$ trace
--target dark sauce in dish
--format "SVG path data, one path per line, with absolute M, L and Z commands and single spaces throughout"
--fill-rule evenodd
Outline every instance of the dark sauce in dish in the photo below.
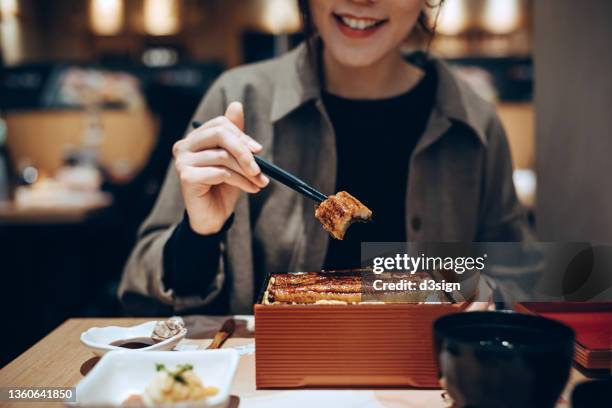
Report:
M 140 338 L 136 338 L 117 340 L 110 343 L 110 345 L 130 349 L 139 349 L 147 347 L 157 343 L 156 341 L 150 338 L 142 337 Z

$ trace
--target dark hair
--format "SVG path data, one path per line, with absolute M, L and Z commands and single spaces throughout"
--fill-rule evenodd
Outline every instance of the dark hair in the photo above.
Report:
M 429 0 L 425 0 L 426 7 L 433 9 L 437 7 L 438 9 L 432 26 L 429 25 L 428 17 L 424 10 L 421 11 L 417 20 L 417 26 L 420 31 L 428 37 L 427 41 L 426 52 L 428 52 L 431 45 L 435 32 L 440 10 L 445 0 L 438 0 L 438 4 L 432 4 Z M 309 0 L 298 0 L 298 4 L 302 20 L 303 29 L 303 33 L 306 39 L 310 39 L 315 33 L 315 28 L 310 11 Z

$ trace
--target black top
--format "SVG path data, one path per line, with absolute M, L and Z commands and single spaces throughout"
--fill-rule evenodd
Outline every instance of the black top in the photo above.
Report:
M 336 191 L 347 191 L 373 211 L 372 222 L 352 224 L 342 241 L 331 238 L 323 269 L 342 269 L 360 267 L 360 242 L 406 242 L 406 195 L 408 180 L 410 157 L 426 126 L 434 101 L 436 84 L 435 73 L 430 71 L 412 90 L 398 96 L 385 99 L 369 100 L 347 99 L 323 92 L 323 101 L 335 131 L 338 166 Z
M 339 269 L 360 267 L 360 242 L 394 241 L 401 242 L 406 241 L 406 196 L 410 157 L 426 126 L 435 98 L 437 83 L 434 70 L 428 70 L 423 79 L 410 91 L 398 96 L 384 99 L 366 100 L 347 99 L 323 92 L 322 99 L 335 131 L 338 164 L 336 191 L 345 190 L 360 200 L 373 211 L 373 220 L 369 223 L 352 225 L 342 242 L 331 238 L 323 269 Z M 214 273 L 207 274 L 202 271 L 216 271 L 218 265 L 221 241 L 232 220 L 228 220 L 220 233 L 209 236 L 201 236 L 192 231 L 186 215 L 164 247 L 164 284 L 178 295 L 203 294 L 214 278 Z
M 217 271 L 219 263 L 220 245 L 225 233 L 233 224 L 233 213 L 218 233 L 210 235 L 201 235 L 192 230 L 186 211 L 182 220 L 177 226 L 164 246 L 163 255 L 164 272 L 163 281 L 165 287 L 173 289 L 176 295 L 184 296 L 198 294 L 204 294 L 216 275 L 214 273 L 208 274 L 202 272 L 206 271 Z

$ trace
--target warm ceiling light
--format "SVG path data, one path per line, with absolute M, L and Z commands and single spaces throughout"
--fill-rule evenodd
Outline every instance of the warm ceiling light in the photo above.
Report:
M 179 19 L 178 0 L 145 0 L 144 9 L 144 24 L 145 30 L 148 34 L 158 36 L 169 35 L 176 34 L 179 30 L 180 23 Z
M 261 13 L 261 23 L 265 31 L 275 34 L 289 33 L 298 31 L 301 26 L 301 21 L 298 7 L 296 1 L 286 0 L 265 0 L 262 6 Z
M 484 27 L 490 32 L 496 34 L 509 34 L 518 28 L 520 21 L 520 7 L 519 0 L 488 0 L 484 11 L 483 22 Z
M 19 10 L 18 7 L 18 1 L 16 0 L 0 0 L 0 14 L 4 17 L 15 16 L 17 15 Z
M 433 10 L 431 16 L 435 19 L 436 15 L 438 19 L 436 27 L 436 31 L 444 35 L 455 35 L 459 34 L 467 27 L 468 15 L 466 5 L 464 0 L 447 0 L 441 3 L 441 8 Z
M 114 35 L 120 32 L 123 24 L 124 10 L 122 0 L 91 0 L 90 5 L 90 20 L 93 32 L 100 35 Z

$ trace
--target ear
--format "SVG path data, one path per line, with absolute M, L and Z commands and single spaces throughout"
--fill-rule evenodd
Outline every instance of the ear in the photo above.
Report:
M 242 104 L 239 102 L 231 102 L 227 108 L 225 113 L 225 117 L 226 117 L 240 129 L 244 131 L 244 113 Z

